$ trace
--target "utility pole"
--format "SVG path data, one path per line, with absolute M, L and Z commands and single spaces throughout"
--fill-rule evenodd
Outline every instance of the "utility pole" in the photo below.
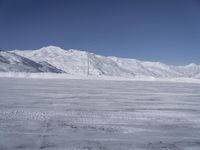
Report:
M 89 77 L 89 52 L 87 52 L 87 74 Z

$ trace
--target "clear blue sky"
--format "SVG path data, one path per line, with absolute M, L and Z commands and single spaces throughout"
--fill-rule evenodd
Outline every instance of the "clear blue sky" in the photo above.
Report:
M 200 64 L 200 0 L 0 0 L 0 49 L 8 50 L 15 49 L 35 49 L 46 46 L 51 45 L 59 46 L 66 49 L 70 48 L 86 50 L 103 55 L 111 55 L 154 61 L 161 61 L 168 64 L 186 64 L 192 62 Z

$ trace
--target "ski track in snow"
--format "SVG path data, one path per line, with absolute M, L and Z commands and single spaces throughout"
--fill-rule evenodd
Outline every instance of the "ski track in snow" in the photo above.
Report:
M 200 150 L 200 84 L 190 83 L 156 82 L 130 81 L 109 81 L 101 80 L 47 79 L 5 78 L 0 78 L 0 150 L 73 150 Z

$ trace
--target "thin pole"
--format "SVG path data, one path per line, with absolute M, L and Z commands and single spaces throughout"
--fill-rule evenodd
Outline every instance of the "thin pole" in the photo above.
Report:
M 87 74 L 89 77 L 89 53 L 87 51 Z

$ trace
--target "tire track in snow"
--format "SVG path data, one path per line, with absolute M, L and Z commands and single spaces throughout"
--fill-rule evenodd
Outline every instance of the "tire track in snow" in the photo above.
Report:
M 50 118 L 45 115 L 45 113 L 43 113 L 44 121 L 44 125 L 45 125 L 43 130 L 41 134 L 40 135 L 39 141 L 38 144 L 38 149 L 40 150 L 45 148 L 44 142 L 45 136 L 48 134 L 46 134 L 48 129 L 50 125 Z

